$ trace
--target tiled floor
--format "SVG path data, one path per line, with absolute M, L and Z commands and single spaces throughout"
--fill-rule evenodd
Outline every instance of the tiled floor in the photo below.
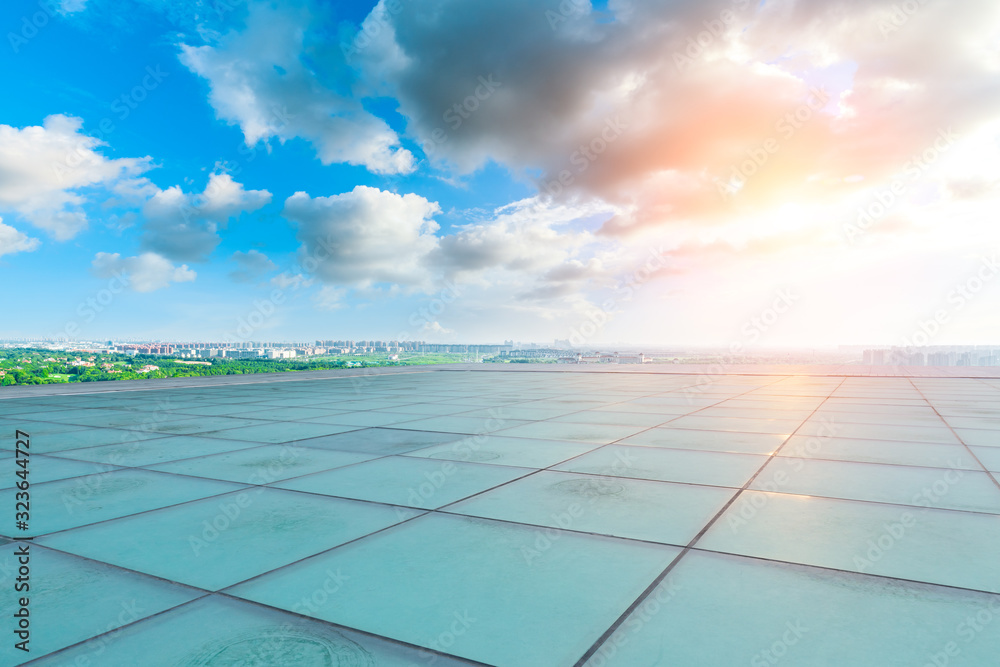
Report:
M 13 537 L 31 537 L 31 654 L 13 648 L 14 595 L 0 597 L 0 665 L 312 665 L 697 666 L 993 666 L 1000 651 L 1000 379 L 980 369 L 959 378 L 934 369 L 836 374 L 837 369 L 768 368 L 753 374 L 703 375 L 689 369 L 494 368 L 481 366 L 379 372 L 357 377 L 329 374 L 179 383 L 129 383 L 0 392 L 0 503 L 12 513 L 15 500 L 14 430 L 30 433 L 31 518 L 29 531 L 14 531 L 11 516 L 0 523 L 0 588 L 11 590 L 18 574 Z

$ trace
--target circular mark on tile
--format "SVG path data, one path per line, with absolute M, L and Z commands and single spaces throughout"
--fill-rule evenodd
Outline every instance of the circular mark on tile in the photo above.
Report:
M 184 664 L 193 667 L 268 667 L 275 665 L 307 665 L 319 667 L 375 667 L 376 663 L 369 651 L 338 633 L 328 632 L 309 633 L 292 630 L 247 631 L 241 634 L 216 641 L 203 647 Z
M 570 493 L 592 499 L 608 497 L 620 497 L 624 496 L 626 489 L 624 485 L 616 481 L 608 479 L 575 479 L 556 483 L 553 488 Z
M 485 451 L 471 451 L 461 460 L 471 462 L 481 462 L 499 459 L 501 455 L 495 452 Z

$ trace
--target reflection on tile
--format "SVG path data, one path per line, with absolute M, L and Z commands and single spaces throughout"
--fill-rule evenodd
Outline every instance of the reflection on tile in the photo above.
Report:
M 685 449 L 690 449 L 753 454 L 771 454 L 784 442 L 787 436 L 779 434 L 759 433 L 747 433 L 724 431 L 690 430 L 671 427 L 655 428 L 625 439 L 620 444 Z
M 1000 614 L 1000 596 L 695 551 L 686 555 L 668 576 L 586 663 L 588 667 L 625 667 L 666 664 L 726 667 L 737 665 L 850 665 L 854 667 L 883 667 L 887 665 L 934 665 L 934 659 L 951 667 L 976 667 L 993 663 L 1000 648 L 1000 633 L 983 631 L 982 621 Z
M 572 664 L 679 553 L 676 548 L 541 529 L 447 515 L 428 515 L 236 587 L 232 594 L 290 610 L 334 573 L 343 574 L 343 582 L 326 604 L 303 613 L 369 632 L 426 647 L 456 627 L 449 653 L 494 665 L 528 667 Z
M 763 433 L 788 435 L 795 431 L 802 422 L 796 419 L 756 419 L 738 418 L 706 417 L 698 415 L 683 416 L 669 424 L 674 428 L 697 429 L 716 431 L 732 431 L 746 433 Z
M 450 507 L 448 511 L 462 514 L 677 545 L 686 545 L 735 493 L 733 489 L 568 473 L 543 471 Z
M 765 456 L 627 446 L 609 445 L 560 465 L 555 469 L 584 473 L 665 481 L 724 486 L 741 487 L 768 460 Z
M 926 442 L 947 444 L 959 442 L 951 431 L 943 425 L 938 427 L 870 424 L 856 424 L 836 422 L 836 437 L 859 439 L 886 440 L 906 442 Z M 797 435 L 830 435 L 830 423 L 818 420 L 809 420 L 798 430 Z
M 2 583 L 6 593 L 0 597 L 0 613 L 6 622 L 5 639 L 0 645 L 0 664 L 15 665 L 80 642 L 196 598 L 202 592 L 175 584 L 143 576 L 34 545 L 27 546 L 23 543 L 10 543 L 0 547 L 0 564 L 4 573 Z M 14 647 L 22 638 L 15 638 L 12 619 L 19 609 L 19 595 L 7 594 L 8 590 L 14 593 L 14 580 L 20 561 L 26 557 L 29 565 L 28 590 L 20 592 L 28 598 L 29 630 L 28 654 Z M 92 640 L 80 646 L 80 653 L 96 661 L 104 641 Z M 26 547 L 29 555 L 22 555 Z
M 954 509 L 994 513 L 1000 513 L 1000 488 L 995 485 L 986 473 L 955 469 L 943 469 L 776 457 L 772 459 L 751 485 L 752 489 L 798 494 Z
M 697 544 L 699 548 L 947 585 L 1000 593 L 1000 561 L 995 556 L 1000 550 L 1000 516 L 801 496 L 747 491 L 740 496 Z
M 276 487 L 329 495 L 428 509 L 438 508 L 530 473 L 529 469 L 406 457 L 392 456 L 345 468 L 314 474 L 275 484 Z
M 980 471 L 980 467 L 961 444 L 940 444 L 916 442 L 900 442 L 796 435 L 791 437 L 786 445 L 779 451 L 779 456 L 783 456 L 931 467 L 940 468 L 955 468 Z
M 46 537 L 43 543 L 61 550 L 206 589 L 216 590 L 383 528 L 413 516 L 411 512 L 399 508 L 272 489 L 260 488 L 207 499 Z

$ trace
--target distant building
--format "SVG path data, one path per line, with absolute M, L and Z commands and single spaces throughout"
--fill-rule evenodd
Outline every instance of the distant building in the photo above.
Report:
M 579 364 L 598 363 L 623 364 L 642 364 L 650 362 L 643 353 L 604 353 L 590 354 L 576 353 L 575 355 L 559 357 L 558 363 L 575 363 Z

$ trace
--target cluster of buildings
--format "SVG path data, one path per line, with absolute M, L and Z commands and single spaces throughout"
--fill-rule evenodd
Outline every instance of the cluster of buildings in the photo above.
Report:
M 650 362 L 642 352 L 628 353 L 612 352 L 608 353 L 596 352 L 579 352 L 565 349 L 547 348 L 521 349 L 503 350 L 498 355 L 500 359 L 511 361 L 516 360 L 554 360 L 560 363 L 569 363 L 582 364 L 595 363 L 618 364 L 641 364 Z
M 457 353 L 473 355 L 495 355 L 508 348 L 504 345 L 481 345 L 433 344 L 419 341 L 347 340 L 317 340 L 313 342 L 206 342 L 184 343 L 116 343 L 108 342 L 109 351 L 133 355 L 168 355 L 182 359 L 218 358 L 235 359 L 289 359 L 322 355 L 340 355 L 363 356 L 377 354 L 386 354 L 390 360 L 396 360 L 401 353 L 427 354 L 432 353 Z
M 616 364 L 642 364 L 651 362 L 643 353 L 625 353 L 614 352 L 610 353 L 577 353 L 574 355 L 558 358 L 559 363 L 591 364 L 593 363 Z
M 876 348 L 863 350 L 862 363 L 866 365 L 942 366 L 964 367 L 975 366 L 1000 366 L 1000 347 L 974 346 L 937 346 L 924 348 L 906 347 Z

